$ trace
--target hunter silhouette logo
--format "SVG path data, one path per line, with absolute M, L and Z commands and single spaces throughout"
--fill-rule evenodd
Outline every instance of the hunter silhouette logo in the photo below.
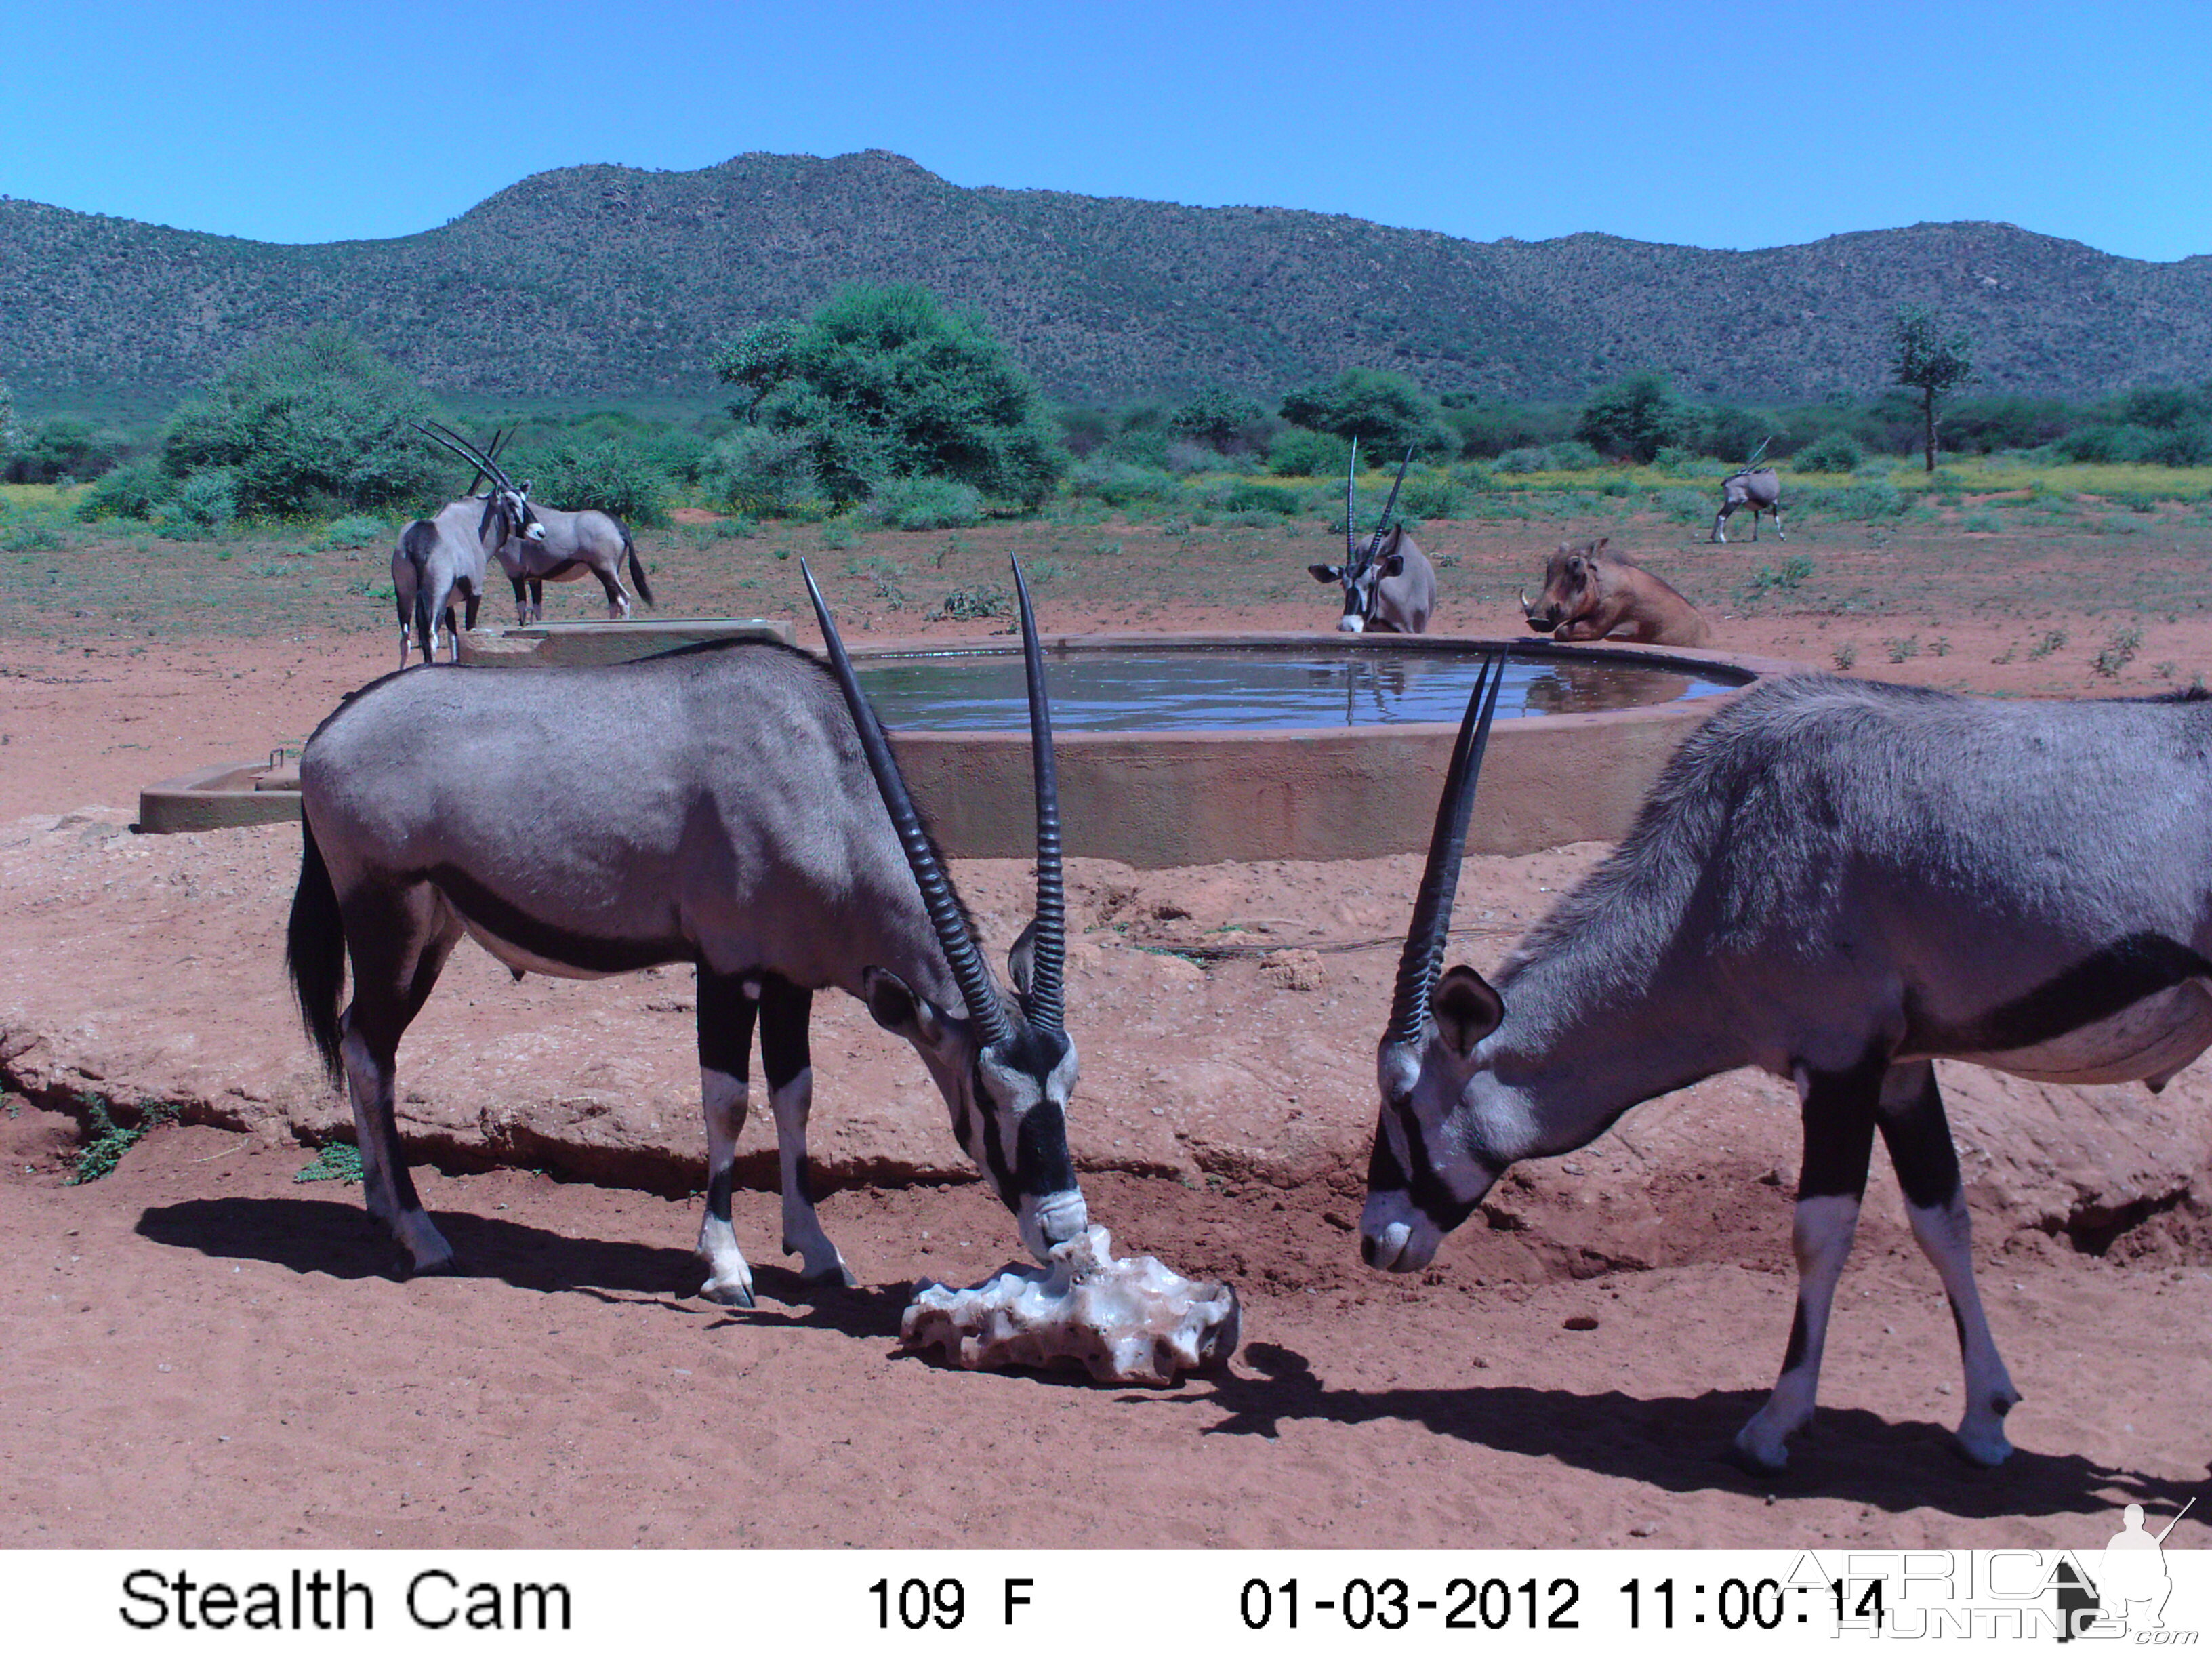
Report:
M 2194 1504 L 2192 1496 L 2161 1531 L 2154 1535 L 2145 1528 L 2143 1506 L 2131 1503 L 2124 1509 L 2122 1527 L 2106 1542 L 2094 1574 L 2085 1578 L 2063 1562 L 2056 1575 L 2063 1643 L 2087 1634 L 2103 1637 L 2165 1632 L 2162 1614 L 2172 1587 L 2162 1550 L 2163 1542 Z

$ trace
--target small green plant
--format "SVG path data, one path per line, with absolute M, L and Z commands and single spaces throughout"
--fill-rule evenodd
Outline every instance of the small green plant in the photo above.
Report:
M 348 1143 L 331 1142 L 319 1148 L 316 1158 L 296 1173 L 293 1181 L 301 1183 L 335 1180 L 351 1184 L 359 1184 L 362 1179 L 362 1162 L 358 1148 Z
M 834 521 L 824 525 L 821 532 L 822 544 L 825 549 L 836 550 L 848 549 L 858 544 L 860 537 L 848 524 Z
M 1962 528 L 1966 532 L 1980 534 L 2000 532 L 2004 527 L 1999 515 L 1991 510 L 1983 509 L 1966 515 L 1962 523 Z
M 326 549 L 357 549 L 368 547 L 385 541 L 391 533 L 390 528 L 381 519 L 356 514 L 337 519 L 328 526 L 319 540 L 319 545 Z
M 1856 659 L 1856 644 L 1847 642 L 1835 649 L 1832 654 L 1832 659 L 1837 669 L 1840 672 L 1849 672 L 1853 666 Z
M 125 1127 L 114 1122 L 108 1101 L 95 1094 L 81 1094 L 76 1097 L 86 1115 L 86 1127 L 91 1136 L 78 1151 L 76 1167 L 65 1183 L 72 1186 L 89 1183 L 106 1177 L 117 1168 L 125 1154 L 155 1126 L 175 1120 L 175 1107 L 161 1102 L 144 1107 L 137 1127 Z
M 913 532 L 974 526 L 983 516 L 983 496 L 973 484 L 946 478 L 923 477 L 886 481 L 875 485 L 864 508 L 869 517 L 890 527 Z
M 1930 654 L 1939 658 L 1946 657 L 1950 653 L 1952 647 L 1948 637 L 1940 636 L 1929 646 Z
M 2069 643 L 2069 636 L 2065 629 L 2054 629 L 2046 633 L 2028 652 L 2029 659 L 2033 660 L 2045 658 L 2063 648 Z
M 1010 592 L 992 584 L 969 588 L 957 588 L 946 594 L 933 617 L 961 621 L 1006 617 L 1014 614 L 1014 605 Z
M 2092 665 L 2095 672 L 2105 678 L 2118 678 L 2136 656 L 2142 643 L 2142 633 L 2140 627 L 2131 625 L 2118 630 L 2093 658 Z
M 871 580 L 876 597 L 887 600 L 894 610 L 903 609 L 907 598 L 900 583 L 908 573 L 903 567 L 879 555 L 848 559 L 845 569 L 846 575 Z
M 1917 656 L 1920 649 L 1920 644 L 1916 635 L 1909 635 L 1900 638 L 1891 638 L 1885 641 L 1888 651 L 1888 660 L 1893 664 L 1901 664 Z
M 1800 555 L 1790 557 L 1779 571 L 1763 563 L 1735 595 L 1739 608 L 1751 605 L 1773 591 L 1793 592 L 1802 586 L 1814 572 L 1811 558 Z

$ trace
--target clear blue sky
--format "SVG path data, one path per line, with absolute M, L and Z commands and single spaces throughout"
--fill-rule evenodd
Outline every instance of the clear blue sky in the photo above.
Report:
M 1486 240 L 1598 230 L 1657 241 L 1747 248 L 1929 220 L 1998 219 L 2144 259 L 2212 252 L 2212 1 L 1674 4 L 1583 0 L 1352 4 L 875 5 L 848 0 L 629 0 L 150 4 L 52 0 L 11 9 L 0 62 L 0 192 L 176 226 L 289 242 L 385 236 L 430 228 L 529 173 L 585 161 L 692 169 L 747 150 L 823 155 L 886 148 L 962 185 L 1000 185 L 1188 202 L 1295 206 Z

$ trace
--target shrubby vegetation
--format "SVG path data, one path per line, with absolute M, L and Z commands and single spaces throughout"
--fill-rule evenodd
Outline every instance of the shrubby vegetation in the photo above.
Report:
M 743 411 L 774 430 L 803 434 L 811 450 L 817 487 L 839 507 L 861 500 L 889 480 L 939 477 L 969 484 L 987 496 L 1035 508 L 1065 475 L 1069 458 L 1032 382 L 975 317 L 948 309 L 919 284 L 843 289 L 801 325 L 763 325 L 723 349 L 715 365 L 722 380 L 753 395 Z
M 526 467 L 523 459 L 502 456 L 500 462 L 521 482 L 526 474 L 534 500 L 549 506 L 574 509 L 588 507 L 616 515 L 634 526 L 659 526 L 667 522 L 668 473 L 641 446 L 611 436 L 593 441 L 569 441 L 554 448 Z

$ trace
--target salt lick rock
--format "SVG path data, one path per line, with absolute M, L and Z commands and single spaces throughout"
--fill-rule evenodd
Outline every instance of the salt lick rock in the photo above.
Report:
M 1240 1312 L 1236 1291 L 1226 1283 L 1188 1281 L 1150 1256 L 1114 1259 L 1109 1231 L 1095 1224 L 1082 1236 L 1054 1248 L 1047 1267 L 1009 1267 L 977 1288 L 957 1289 L 923 1280 L 902 1321 L 902 1340 L 910 1350 L 940 1346 L 949 1362 L 967 1369 L 1081 1365 L 1099 1382 L 1171 1386 L 1182 1373 L 1229 1359 L 1239 1342 Z

